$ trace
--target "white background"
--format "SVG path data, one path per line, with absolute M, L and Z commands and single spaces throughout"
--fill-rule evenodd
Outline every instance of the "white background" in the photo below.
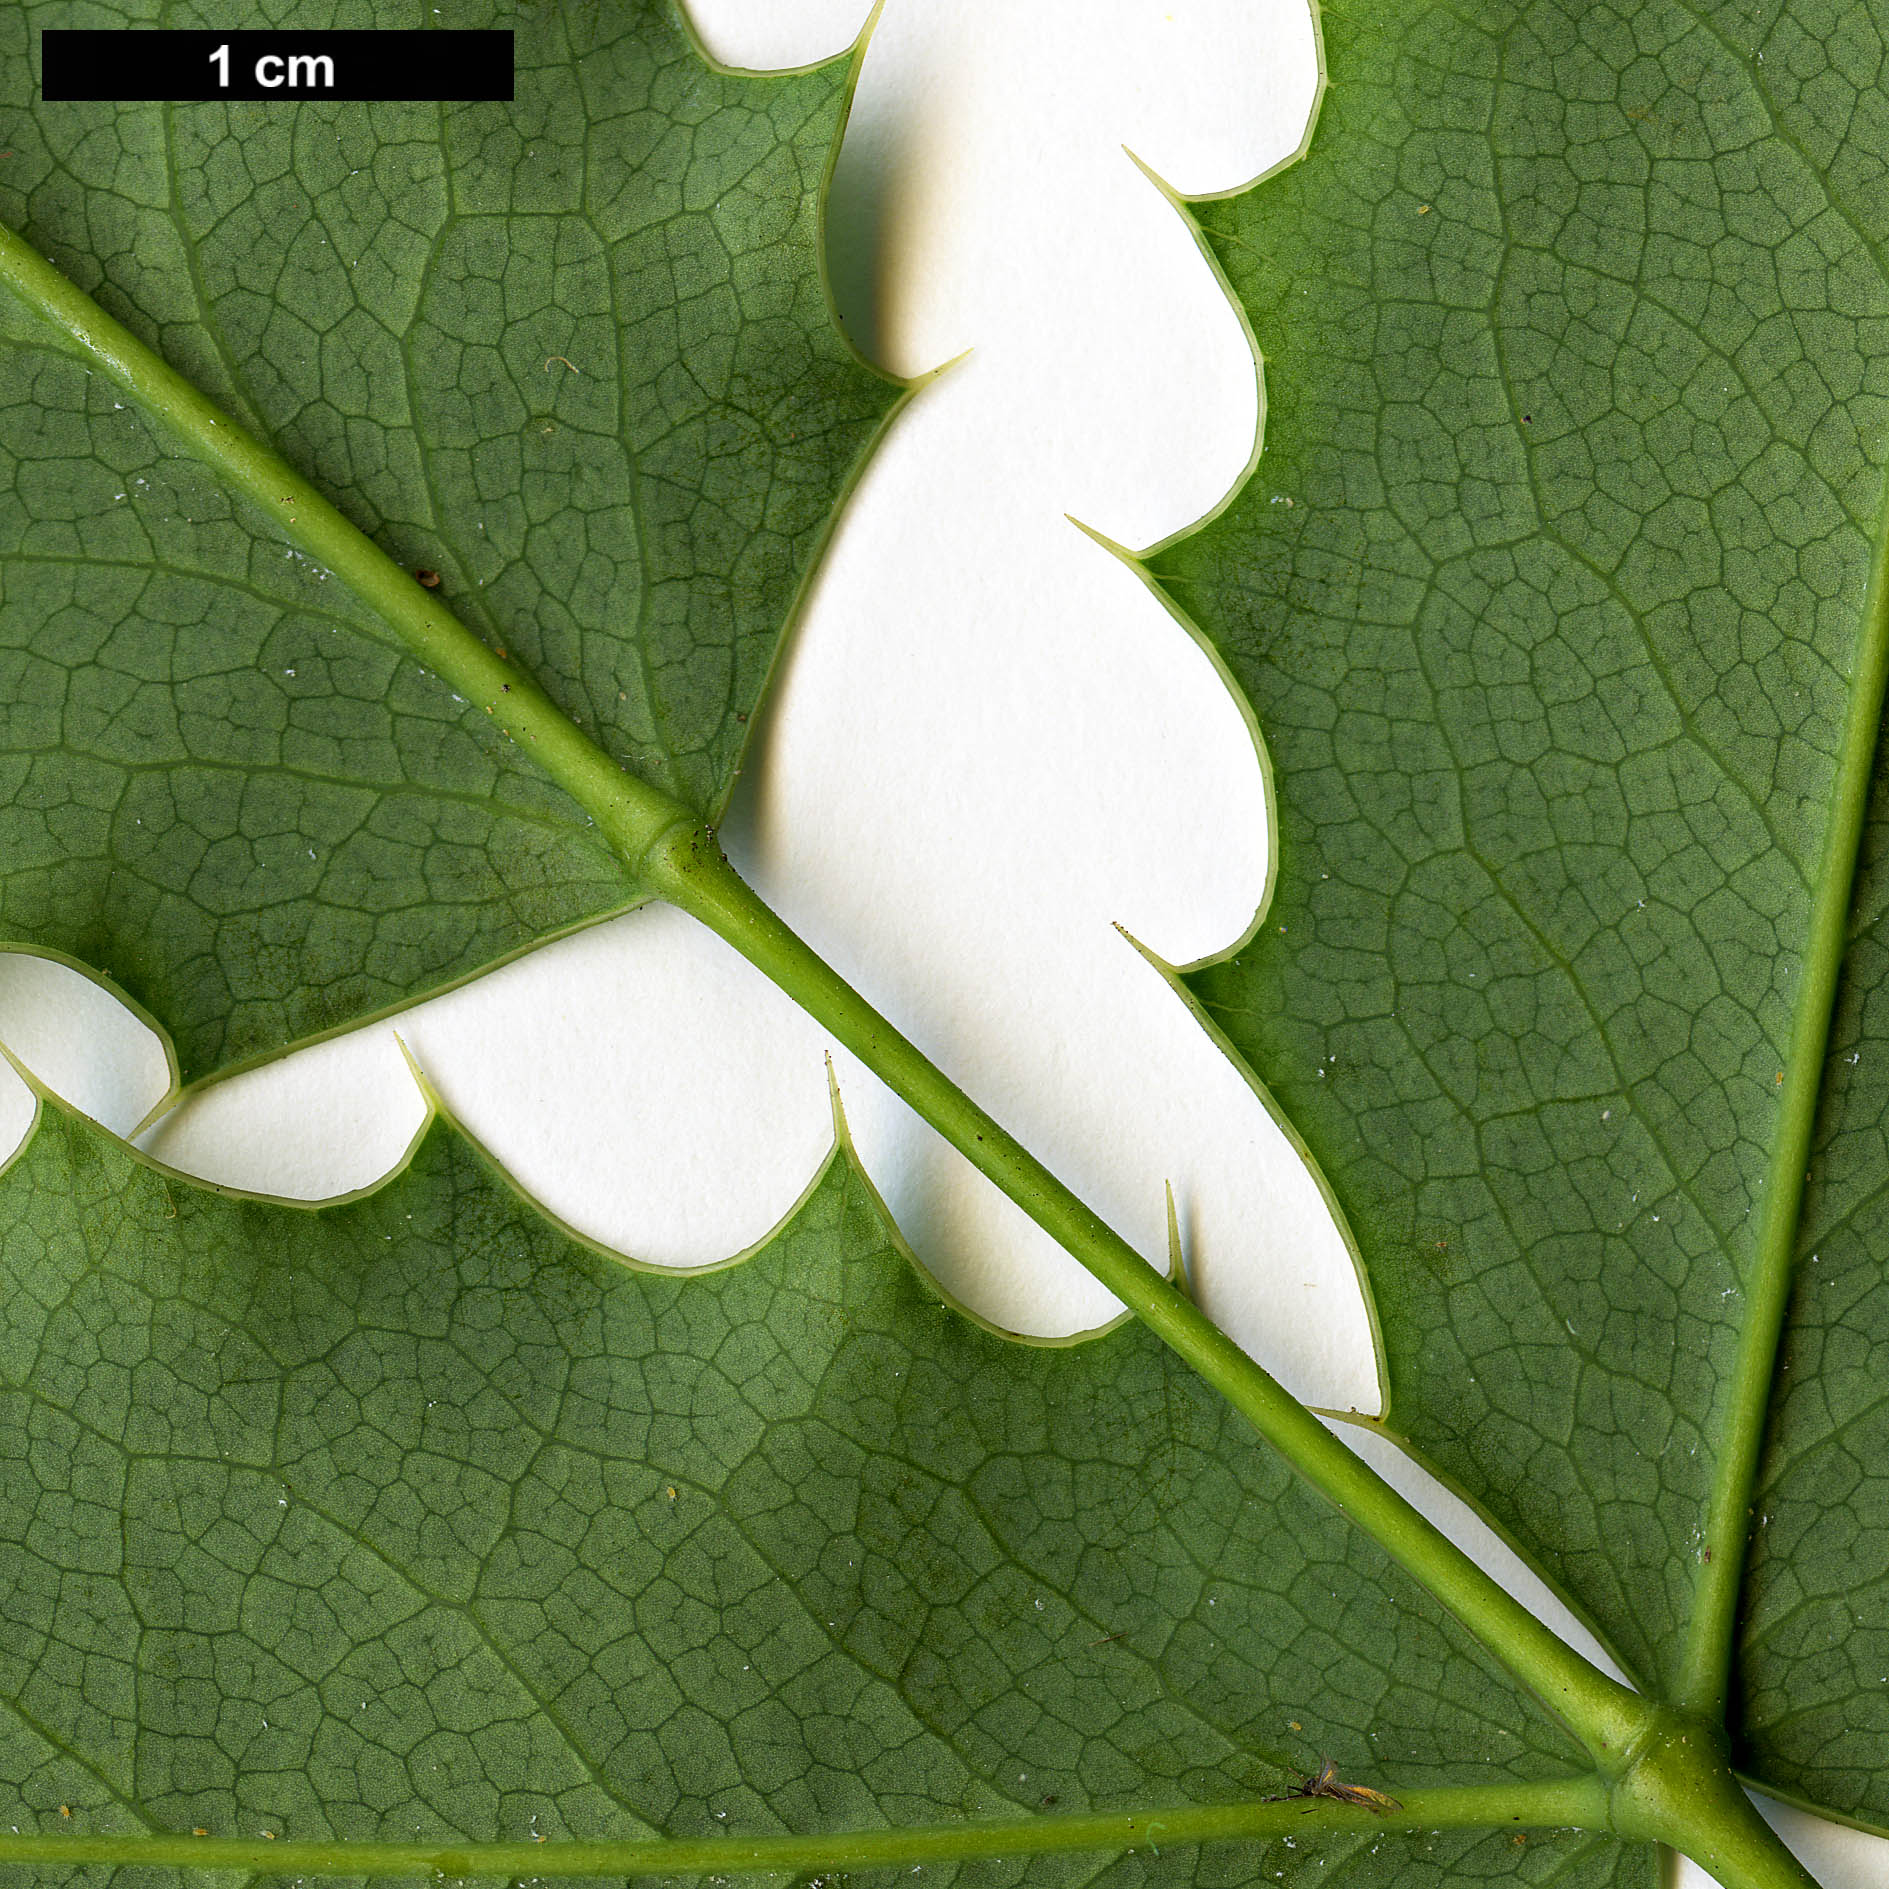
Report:
M 1104 543 L 1144 550 L 1212 511 L 1247 472 L 1262 421 L 1254 343 L 1159 183 L 1193 196 L 1243 186 L 1298 150 L 1317 94 L 1316 46 L 1305 0 L 888 0 L 869 45 L 829 207 L 827 252 L 837 308 L 861 352 L 905 379 L 956 363 L 913 395 L 853 499 L 793 639 L 724 838 L 737 862 L 805 934 L 1159 1263 L 1166 1259 L 1166 1187 L 1173 1187 L 1186 1256 L 1210 1311 L 1299 1392 L 1322 1404 L 1376 1409 L 1375 1368 L 1344 1229 L 1292 1142 L 1158 968 L 1231 952 L 1258 921 L 1269 882 L 1270 819 L 1262 746 L 1210 658 Z M 569 940 L 441 1000 L 193 1096 L 143 1137 L 168 1162 L 264 1193 L 316 1198 L 368 1187 L 399 1162 L 425 1117 L 403 1044 L 456 1115 L 569 1225 L 640 1262 L 699 1267 L 752 1247 L 790 1211 L 827 1156 L 833 1132 L 822 1036 L 734 956 L 677 914 L 653 909 Z M 834 1057 L 849 1133 L 909 1242 L 950 1292 L 993 1323 L 1050 1336 L 1094 1328 L 1114 1304 L 844 1055 Z M 0 1038 L 50 1086 L 125 1132 L 169 1089 L 163 1046 L 109 997 L 45 960 L 0 958 Z M 861 0 L 695 0 L 691 13 L 709 51 L 730 65 L 777 69 L 834 56 L 866 25 Z M 1345 1435 L 1592 1657 L 1599 1651 L 1468 1513 L 1380 1443 Z M 1779 1824 L 1830 1889 L 1889 1883 L 1889 1844 L 1786 1812 Z M 0 1156 L 25 1131 L 28 1092 L 0 1070 Z

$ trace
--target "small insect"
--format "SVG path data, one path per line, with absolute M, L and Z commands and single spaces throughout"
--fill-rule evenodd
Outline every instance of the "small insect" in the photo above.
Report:
M 414 574 L 418 582 L 424 587 L 430 589 L 438 588 L 441 582 L 441 578 L 438 571 L 426 568 L 421 568 L 416 570 Z
M 1338 1780 L 1334 1761 L 1327 1757 L 1322 1761 L 1317 1773 L 1304 1779 L 1293 1789 L 1262 1801 L 1286 1801 L 1293 1798 L 1326 1799 L 1367 1808 L 1378 1814 L 1400 1811 L 1403 1807 L 1398 1801 L 1367 1787 L 1345 1784 Z

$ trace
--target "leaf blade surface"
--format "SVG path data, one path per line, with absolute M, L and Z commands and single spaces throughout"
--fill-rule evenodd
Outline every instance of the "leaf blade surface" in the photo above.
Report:
M 511 106 L 39 107 L 16 137 L 0 210 L 209 393 L 282 450 L 398 562 L 442 575 L 442 596 L 626 764 L 711 818 L 725 801 L 778 638 L 835 506 L 896 390 L 849 357 L 828 315 L 818 260 L 817 201 L 847 92 L 843 66 L 771 80 L 710 71 L 665 8 L 644 4 L 604 33 L 585 15 L 519 24 L 519 99 Z M 261 518 L 153 442 L 136 414 L 27 327 L 8 329 L 21 401 L 7 410 L 15 496 L 8 521 L 8 795 L 14 855 L 0 926 L 107 970 L 177 1031 L 187 1079 L 375 1013 L 635 897 L 569 800 L 545 787 L 478 713 L 407 661 L 368 647 L 374 623 Z M 29 96 L 29 12 L 20 12 L 8 85 Z
M 1849 883 L 1827 810 L 1880 627 L 1867 604 L 1882 537 L 1885 198 L 1868 131 L 1884 110 L 1880 42 L 1864 17 L 1832 9 L 1828 31 L 1745 9 L 1509 7 L 1471 17 L 1415 5 L 1327 22 L 1334 93 L 1309 159 L 1262 194 L 1205 210 L 1206 229 L 1267 345 L 1276 391 L 1262 473 L 1230 512 L 1158 565 L 1248 685 L 1276 757 L 1285 843 L 1279 902 L 1242 962 L 1196 980 L 1212 1012 L 1273 1085 L 1339 1193 L 1377 1287 L 1392 1388 L 1386 1423 L 1490 1513 L 1589 1619 L 1641 1684 L 1669 1694 L 1687 1677 L 1687 1632 L 1708 1574 L 1716 1451 L 1733 1407 L 1763 1388 L 1740 1363 L 1771 1161 L 1805 1106 L 1785 1089 L 1819 890 Z M 1851 50 L 1816 82 L 1804 78 L 1811 39 Z
M 693 1280 L 625 1272 L 556 1233 L 443 1124 L 388 1186 L 350 1205 L 308 1212 L 194 1190 L 51 1104 L 2 1187 L 6 1433 L 22 1440 L 5 1477 L 11 1813 L 45 1828 L 63 1801 L 89 1829 L 186 1828 L 393 1840 L 839 1830 L 983 1815 L 1262 1796 L 1327 1754 L 1352 1772 L 1442 1783 L 1569 1775 L 1580 1749 L 1156 1342 L 1134 1326 L 1074 1349 L 1024 1348 L 986 1334 L 932 1298 L 889 1245 L 866 1190 L 839 1167 L 793 1230 L 750 1262 Z M 1527 1878 L 1555 1857 L 1603 1880 L 1643 1881 L 1650 1853 L 1595 1838 L 1437 1838 Z M 1392 1881 L 1429 1839 L 1332 1840 L 1359 1882 Z
M 1889 1797 L 1880 1760 L 1889 1665 L 1885 1661 L 1884 1523 L 1877 1443 L 1883 1432 L 1881 1341 L 1884 1317 L 1882 1088 L 1885 789 L 1880 778 L 1858 889 L 1842 995 L 1830 1051 L 1789 1324 L 1763 1468 L 1754 1500 L 1756 1526 L 1748 1600 L 1741 1625 L 1735 1722 L 1743 1766 L 1790 1798 L 1880 1830 L 1889 1829 Z

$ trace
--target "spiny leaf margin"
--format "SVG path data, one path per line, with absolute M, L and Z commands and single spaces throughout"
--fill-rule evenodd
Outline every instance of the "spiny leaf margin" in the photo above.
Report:
M 443 1121 L 396 1180 L 347 1206 L 303 1210 L 195 1189 L 52 1103 L 0 1186 L 0 1432 L 21 1440 L 0 1481 L 11 1627 L 1 1659 L 12 1820 L 56 1825 L 61 1803 L 89 1826 L 448 1840 L 828 1829 L 1266 1794 L 1331 1754 L 1353 1772 L 1438 1784 L 1571 1775 L 1579 1748 L 1139 1326 L 1071 1351 L 1016 1347 L 950 1312 L 891 1247 L 865 1187 L 839 1162 L 793 1230 L 753 1259 L 709 1277 L 669 1278 L 616 1268 L 548 1225 Z M 1445 1843 L 1508 1859 L 1522 1881 L 1569 1845 L 1597 1869 L 1595 1838 Z M 1393 1881 L 1421 1843 L 1320 1840 L 1365 1881 Z M 1647 1853 L 1605 1844 L 1604 1881 L 1644 1881 Z
M 1378 1292 L 1393 1392 L 1385 1424 L 1485 1509 L 1652 1690 L 1680 1684 L 1706 1561 L 1713 1460 L 1734 1386 L 1769 1167 L 1823 1061 L 1794 1016 L 1817 894 L 1851 869 L 1828 845 L 1830 795 L 1879 641 L 1885 413 L 1889 413 L 1889 179 L 1878 152 L 1889 109 L 1881 31 L 1864 9 L 1642 6 L 1611 14 L 1539 0 L 1475 14 L 1408 0 L 1390 9 L 1326 12 L 1333 94 L 1310 158 L 1266 193 L 1202 212 L 1207 236 L 1267 341 L 1275 389 L 1263 475 L 1220 520 L 1155 563 L 1246 685 L 1273 748 L 1284 832 L 1276 907 L 1240 962 L 1194 980 L 1207 1007 L 1278 1093 L 1344 1203 Z M 1822 1771 L 1837 1815 L 1880 1817 L 1879 1772 L 1856 1751 Z M 1809 1577 L 1833 1608 L 1869 1602 L 1833 1563 Z M 1836 1661 L 1861 1670 L 1882 1630 L 1872 1614 Z M 1791 1715 L 1772 1663 L 1763 1716 Z M 1778 1785 L 1803 1794 L 1803 1754 Z
M 519 38 L 519 97 L 513 106 L 39 106 L 12 131 L 0 212 L 236 417 L 276 445 L 402 564 L 442 574 L 442 595 L 629 765 L 711 817 L 725 801 L 780 637 L 831 518 L 898 390 L 851 356 L 831 319 L 819 265 L 819 201 L 850 88 L 846 62 L 776 79 L 710 71 L 667 7 L 645 0 L 604 29 L 583 9 L 504 19 Z M 0 336 L 17 396 L 0 410 L 10 501 L 0 508 L 1 598 L 0 840 L 9 850 L 0 931 L 102 968 L 172 1026 L 190 1079 L 378 1012 L 635 899 L 581 811 L 544 783 L 474 707 L 378 641 L 377 624 L 263 518 L 155 442 L 138 414 L 8 309 Z M 4 83 L 29 98 L 31 33 L 59 7 L 9 13 Z

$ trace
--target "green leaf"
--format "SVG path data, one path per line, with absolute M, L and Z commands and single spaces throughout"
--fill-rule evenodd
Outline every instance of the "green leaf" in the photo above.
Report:
M 1712 1632 L 1727 1629 L 1751 1488 L 1726 1441 L 1735 1418 L 1755 1430 L 1771 1375 L 1766 1303 L 1785 1289 L 1826 1016 L 1881 688 L 1884 417 L 1889 389 L 1889 178 L 1880 155 L 1889 112 L 1881 25 L 1864 6 L 1640 5 L 1614 13 L 1552 0 L 1466 11 L 1412 1 L 1327 18 L 1331 97 L 1307 161 L 1259 193 L 1205 209 L 1205 229 L 1266 346 L 1274 396 L 1262 469 L 1238 504 L 1159 560 L 1159 575 L 1216 639 L 1250 693 L 1276 763 L 1282 833 L 1280 890 L 1264 931 L 1238 962 L 1194 980 L 1211 1013 L 1262 1072 L 1338 1192 L 1377 1291 L 1391 1388 L 1385 1426 L 1485 1509 L 1590 1620 L 1643 1688 L 1711 1705 Z M 1885 1604 L 1879 1481 L 1867 1472 L 1885 1325 L 1878 1077 L 1841 1063 L 1807 1250 L 1821 1250 L 1795 1315 L 1734 1712 L 1749 1775 L 1842 1815 L 1884 1822 Z M 1848 1039 L 1880 1005 L 1875 889 L 1849 970 Z
M 317 1211 L 217 1196 L 162 1172 L 86 1122 L 49 1105 L 0 1194 L 0 1575 L 8 1629 L 0 1639 L 0 1826 L 124 1833 L 127 1863 L 147 1829 L 437 1842 L 848 1831 L 949 1819 L 1225 1801 L 1283 1789 L 1320 1759 L 1421 1784 L 1552 1778 L 1579 1768 L 1580 1748 L 1376 1548 L 1303 1487 L 1224 1402 L 1139 1325 L 1077 1349 L 1021 1348 L 942 1306 L 889 1244 L 867 1188 L 837 1162 L 794 1229 L 751 1261 L 696 1279 L 629 1273 L 559 1234 L 442 1123 L 396 1180 L 358 1203 Z M 1307 1849 L 1305 1839 L 1120 1859 L 1111 1879 L 1397 1882 L 1491 1878 L 1651 1886 L 1652 1851 L 1590 1834 L 1379 1832 L 1367 1824 Z M 1093 1875 L 1093 1857 L 1032 1864 L 1043 1882 Z
M 1337 94 L 1314 157 L 1203 217 L 1272 354 L 1274 424 L 1264 478 L 1196 538 L 1152 562 L 1248 683 L 1275 748 L 1285 840 L 1279 904 L 1244 957 L 1196 987 L 1271 1082 L 1333 1180 L 1372 1268 L 1392 1387 L 1385 1427 L 1457 1483 L 1559 1583 L 1648 1692 L 1694 1716 L 1635 1724 L 1664 1749 L 1729 1714 L 1759 1780 L 1861 1819 L 1877 1814 L 1873 1490 L 1839 1509 L 1830 1464 L 1868 1435 L 1868 1357 L 1782 1401 L 1766 1483 L 1780 1531 L 1759 1554 L 1727 1675 L 1865 787 L 1880 712 L 1886 621 L 1879 566 L 1888 207 L 1868 24 L 1563 3 L 1472 17 L 1408 0 L 1334 25 Z M 889 1258 L 862 1188 L 841 1168 L 792 1234 L 749 1266 L 687 1282 L 612 1276 L 435 1136 L 395 1186 L 317 1217 L 190 1193 L 64 1118 L 40 1133 L 4 1193 L 20 1645 L 14 1773 L 105 1824 L 211 1819 L 475 1843 L 516 1811 L 578 1832 L 827 1832 L 1028 1809 L 1248 1797 L 1332 1757 L 1344 1772 L 1393 1763 L 1419 1793 L 1495 1776 L 1514 1794 L 1587 1782 L 1570 1736 L 1342 1516 L 1318 1505 L 1140 1326 L 1076 1352 L 1028 1352 L 951 1317 Z M 48 904 L 86 835 L 110 829 L 110 769 L 171 741 L 179 780 L 233 769 L 229 843 L 186 862 L 276 996 L 232 994 L 205 939 L 132 913 L 134 936 L 99 928 L 114 881 L 71 903 L 113 952 L 193 947 L 199 1067 L 488 961 L 522 906 L 490 918 L 496 826 L 404 877 L 347 859 L 357 901 L 456 891 L 492 934 L 367 993 L 315 896 L 291 893 L 303 803 L 345 786 L 364 819 L 424 760 L 456 818 L 552 836 L 525 853 L 539 902 L 577 887 L 566 915 L 517 919 L 520 940 L 587 914 L 584 816 L 538 787 L 477 715 L 442 714 L 484 773 L 379 735 L 396 760 L 317 790 L 288 772 L 249 693 L 281 623 L 307 625 L 323 706 L 454 701 L 363 613 L 285 601 L 271 527 L 167 460 L 154 535 L 108 558 L 88 540 L 120 515 L 76 503 L 116 424 L 76 355 L 20 339 L 14 580 L 131 571 L 216 584 L 270 616 L 234 666 L 183 672 L 159 607 L 102 617 L 87 673 L 146 684 L 96 705 L 99 756 L 15 753 Z M 453 206 L 405 280 L 452 368 L 407 386 L 411 441 L 371 389 L 331 423 L 330 371 L 378 346 L 297 312 L 303 278 L 360 266 L 285 242 L 267 307 L 210 280 L 209 245 L 179 247 L 197 310 L 176 318 L 119 284 L 129 317 L 332 486 L 375 532 L 534 617 L 536 673 L 682 804 L 712 811 L 730 702 L 678 682 L 665 659 L 699 640 L 694 592 L 638 545 L 644 697 L 548 596 L 592 563 L 579 466 L 541 518 L 513 426 L 566 253 L 537 202 Z M 1320 1804 L 1304 1852 L 1130 1854 L 1107 1872 L 1650 1881 L 1648 1850 L 1604 1839 L 1441 1838 L 1442 1851 Z M 1869 1339 L 1877 1297 L 1860 1289 L 1881 1179 L 1858 1074 L 1831 1085 L 1809 1228 L 1846 1259 L 1806 1284 L 1793 1357 Z M 831 439 L 852 442 L 759 591 L 770 637 L 884 394 L 845 359 L 810 301 L 806 162 L 790 167 L 799 262 L 748 285 L 785 294 L 779 352 L 828 367 Z M 140 138 L 112 152 L 105 200 L 73 194 L 104 141 L 35 149 L 41 204 L 135 280 Z M 547 25 L 543 64 L 578 76 L 543 148 L 626 85 L 682 119 L 745 82 L 572 46 Z M 447 533 L 515 483 L 517 542 L 490 574 L 471 545 L 398 537 L 403 452 Z M 622 236 L 679 311 L 700 286 L 668 246 L 706 199 Z M 678 451 L 691 528 L 715 507 L 718 434 Z M 1868 1040 L 1872 892 L 1852 962 L 1844 1045 Z M 1692 1757 L 1587 1821 L 1643 1830 Z M 39 650 L 80 646 L 86 598 L 40 611 Z M 806 973 L 778 926 L 739 912 L 771 971 Z M 532 177 L 537 133 L 463 188 Z M 830 975 L 814 994 L 868 1037 L 875 1020 Z M 498 221 L 536 263 L 515 278 L 477 228 Z M 679 553 L 675 573 L 740 565 L 730 543 Z M 625 165 L 626 193 L 662 174 L 667 144 Z
M 1881 1758 L 1889 1721 L 1889 1509 L 1885 1505 L 1885 1342 L 1889 1340 L 1889 1283 L 1883 1256 L 1889 1154 L 1883 1128 L 1889 1113 L 1889 930 L 1889 777 L 1879 777 L 1826 1078 L 1818 1145 L 1798 1254 L 1797 1279 L 1763 1474 L 1755 1499 L 1757 1520 L 1741 1654 L 1740 1728 L 1751 1769 L 1781 1794 L 1813 1807 L 1827 1805 L 1875 1828 L 1889 1828 L 1889 1781 Z
M 10 120 L 0 214 L 233 415 L 276 447 L 398 562 L 440 574 L 439 595 L 620 758 L 710 818 L 725 802 L 781 630 L 840 496 L 897 390 L 851 358 L 829 318 L 816 247 L 818 198 L 848 90 L 844 63 L 778 79 L 709 71 L 664 6 L 482 11 L 516 33 L 517 101 L 492 105 L 40 106 Z M 229 496 L 9 301 L 0 318 L 0 555 L 5 561 L 0 663 L 0 931 L 103 968 L 174 1030 L 186 1080 L 380 1011 L 634 898 L 586 816 L 282 536 L 278 521 Z M 42 4 L 0 18 L 0 96 L 32 97 L 36 33 L 71 10 Z M 439 24 L 424 5 L 377 13 L 382 26 Z

